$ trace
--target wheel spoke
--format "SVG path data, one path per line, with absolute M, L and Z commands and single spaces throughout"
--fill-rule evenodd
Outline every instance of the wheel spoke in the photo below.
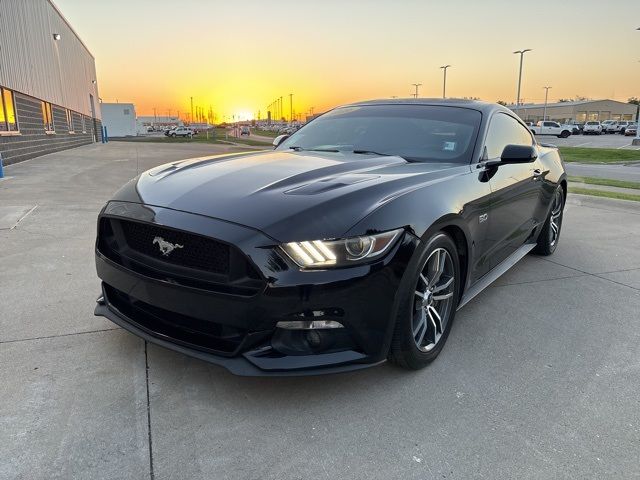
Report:
M 438 301 L 445 300 L 452 297 L 453 296 L 453 292 L 451 292 L 446 294 L 440 295 L 435 295 L 432 297 L 434 301 Z
M 420 317 L 419 318 L 417 322 L 416 322 L 414 317 L 414 323 L 413 332 L 414 336 L 419 332 L 422 327 L 426 322 L 425 314 L 424 313 L 424 309 L 421 309 Z
M 425 286 L 428 286 L 429 284 L 429 282 L 427 278 L 426 278 L 421 272 L 419 276 Z
M 439 330 L 440 331 L 436 333 L 442 333 L 443 331 L 443 327 L 441 318 L 437 311 L 434 307 L 430 306 L 429 307 L 430 318 L 435 321 L 434 325 L 434 327 L 436 322 L 438 324 Z
M 425 293 L 418 290 L 416 290 L 414 294 L 422 299 L 426 298 L 425 297 Z
M 442 284 L 434 287 L 432 290 L 432 293 L 436 293 L 448 288 L 453 283 L 454 279 L 454 277 L 451 277 L 449 280 Z
M 436 263 L 436 268 L 435 273 L 429 285 L 429 289 L 431 290 L 439 280 L 443 272 L 445 267 L 446 255 L 441 254 L 442 250 L 438 249 L 435 261 Z
M 556 223 L 555 222 L 551 222 L 551 226 L 554 233 L 555 234 L 557 234 L 558 230 L 558 227 Z

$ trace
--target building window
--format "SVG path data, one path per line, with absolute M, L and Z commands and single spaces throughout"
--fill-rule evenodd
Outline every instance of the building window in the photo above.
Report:
M 54 132 L 54 125 L 53 121 L 52 108 L 50 103 L 42 101 L 41 103 L 42 109 L 43 120 L 45 132 Z
M 82 123 L 82 133 L 85 134 L 87 133 L 86 128 L 86 117 L 83 115 L 81 115 Z
M 123 110 L 124 114 L 125 115 L 130 115 L 130 109 L 126 108 Z
M 72 110 L 66 109 L 66 114 L 68 129 L 68 133 L 75 133 L 74 131 L 73 118 L 73 114 Z
M 0 109 L 0 132 L 18 132 L 18 126 L 15 111 L 15 99 L 12 91 L 7 89 L 1 88 Z

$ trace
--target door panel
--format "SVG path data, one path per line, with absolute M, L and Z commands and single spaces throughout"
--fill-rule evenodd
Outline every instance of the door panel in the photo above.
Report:
M 542 165 L 539 159 L 529 163 L 501 165 L 487 168 L 485 172 L 491 188 L 491 203 L 488 218 L 488 240 L 490 244 L 488 251 L 491 268 L 499 264 L 526 242 L 537 223 L 535 219 L 540 202 Z M 485 158 L 489 160 L 499 159 L 506 145 L 521 145 L 534 146 L 535 142 L 528 129 L 517 120 L 506 113 L 497 113 L 491 120 L 485 144 Z

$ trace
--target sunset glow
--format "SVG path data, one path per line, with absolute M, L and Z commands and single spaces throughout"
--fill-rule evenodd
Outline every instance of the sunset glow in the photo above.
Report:
M 214 110 L 218 122 L 240 117 L 266 116 L 267 105 L 282 96 L 283 116 L 290 117 L 289 93 L 293 93 L 293 108 L 296 113 L 319 112 L 335 105 L 362 99 L 397 96 L 406 98 L 413 93 L 412 83 L 421 83 L 420 96 L 440 96 L 442 91 L 442 65 L 451 64 L 447 74 L 447 96 L 515 101 L 518 57 L 512 51 L 531 47 L 525 61 L 522 91 L 523 102 L 544 101 L 543 85 L 552 85 L 550 101 L 578 96 L 625 100 L 640 95 L 640 34 L 635 31 L 640 13 L 640 2 L 623 0 L 607 10 L 605 19 L 601 16 L 602 1 L 581 0 L 518 2 L 504 0 L 466 1 L 350 1 L 328 0 L 317 2 L 283 0 L 271 2 L 247 0 L 242 3 L 195 0 L 177 2 L 112 0 L 96 14 L 96 3 L 83 0 L 57 0 L 57 5 L 74 26 L 96 58 L 100 96 L 107 102 L 134 102 L 139 115 L 186 114 L 190 111 L 190 98 L 205 111 Z

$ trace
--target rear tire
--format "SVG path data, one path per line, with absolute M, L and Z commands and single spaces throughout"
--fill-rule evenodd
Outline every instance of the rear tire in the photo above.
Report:
M 560 237 L 565 199 L 564 198 L 564 191 L 562 186 L 558 186 L 554 194 L 550 210 L 548 216 L 538 237 L 536 245 L 533 250 L 533 253 L 544 256 L 553 254 L 557 246 Z
M 561 132 L 560 138 L 566 138 L 570 136 L 572 134 L 569 131 L 565 130 Z
M 388 358 L 393 363 L 407 369 L 417 370 L 423 368 L 435 359 L 442 349 L 448 337 L 455 315 L 458 303 L 461 282 L 460 275 L 460 264 L 456 246 L 452 239 L 443 232 L 438 232 L 428 240 L 419 255 L 418 260 L 410 273 L 412 280 L 402 294 L 400 305 L 395 320 L 395 327 Z

